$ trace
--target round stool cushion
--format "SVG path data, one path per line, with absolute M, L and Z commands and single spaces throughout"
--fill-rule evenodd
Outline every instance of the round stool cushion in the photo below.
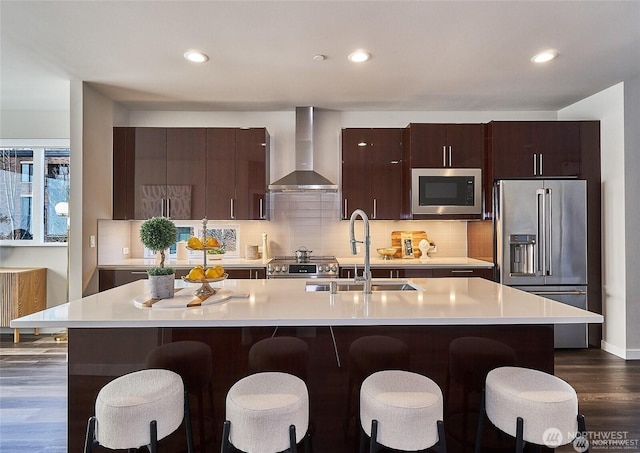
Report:
M 249 371 L 253 373 L 257 372 L 276 371 L 290 373 L 306 381 L 309 348 L 306 342 L 300 338 L 292 337 L 271 337 L 257 342 L 250 348 L 248 358 Z
M 553 375 L 537 370 L 515 367 L 500 367 L 489 372 L 486 379 L 486 412 L 488 417 L 495 426 L 504 432 L 515 437 L 516 433 L 516 417 L 521 417 L 524 422 L 523 437 L 525 441 L 540 445 L 544 445 L 543 433 L 550 428 L 558 429 L 566 437 L 560 445 L 568 443 L 573 439 L 566 433 L 576 433 L 577 429 L 578 402 L 576 392 L 568 383 Z
M 157 436 L 159 440 L 174 432 L 181 424 L 184 414 L 184 388 L 182 378 L 173 371 L 154 369 L 135 372 L 121 376 L 106 384 L 98 393 L 95 404 L 96 426 L 96 438 L 102 446 L 112 449 L 120 449 L 137 448 L 150 443 L 150 421 L 157 421 Z
M 378 371 L 366 378 L 362 385 L 360 395 L 360 414 L 362 427 L 367 435 L 371 437 L 371 423 L 373 419 L 378 420 L 377 442 L 389 448 L 411 451 L 426 449 L 436 444 L 439 440 L 437 427 L 437 421 L 443 420 L 443 398 L 441 390 L 437 384 L 426 376 L 411 372 L 398 370 Z
M 481 337 L 460 337 L 451 342 L 449 348 L 449 371 L 451 379 L 473 390 L 483 390 L 487 373 L 491 370 L 500 367 L 514 365 L 516 358 L 515 349 L 498 341 Z
M 203 387 L 211 381 L 213 373 L 213 364 L 211 348 L 206 343 L 197 341 L 178 341 L 165 344 L 154 349 L 149 353 L 146 359 L 146 366 L 149 368 L 159 368 L 173 371 L 181 376 L 188 391 L 195 391 Z
M 355 375 L 360 375 L 362 379 L 372 373 L 383 370 L 392 369 L 406 369 L 409 365 L 409 347 L 402 341 L 391 337 L 380 335 L 373 335 L 369 336 L 361 337 L 352 342 L 349 349 L 350 365 L 349 372 Z
M 301 379 L 290 374 L 279 372 L 264 372 L 250 375 L 238 381 L 230 388 L 226 398 L 226 417 L 230 422 L 230 431 L 229 438 L 232 445 L 242 451 L 256 453 L 272 453 L 289 449 L 289 427 L 294 424 L 296 431 L 296 443 L 300 442 L 308 431 L 309 417 L 309 400 L 307 387 Z

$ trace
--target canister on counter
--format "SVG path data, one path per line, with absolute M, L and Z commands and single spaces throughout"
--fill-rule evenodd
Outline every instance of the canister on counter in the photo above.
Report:
M 258 245 L 247 245 L 246 248 L 246 259 L 253 260 L 259 259 L 259 249 Z

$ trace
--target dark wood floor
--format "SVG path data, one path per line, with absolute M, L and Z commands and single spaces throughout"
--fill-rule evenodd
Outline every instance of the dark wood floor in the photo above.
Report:
M 20 344 L 14 345 L 12 335 L 2 334 L 0 340 L 0 452 L 4 453 L 35 452 L 66 452 L 66 410 L 67 398 L 66 343 L 59 343 L 50 335 L 22 335 Z M 591 452 L 621 453 L 640 452 L 640 361 L 626 361 L 597 349 L 584 350 L 563 350 L 556 353 L 556 374 L 571 384 L 576 390 L 580 399 L 580 411 L 585 414 L 591 443 Z M 555 450 L 559 452 L 576 452 L 570 445 Z M 612 444 L 611 437 L 616 438 L 617 445 Z

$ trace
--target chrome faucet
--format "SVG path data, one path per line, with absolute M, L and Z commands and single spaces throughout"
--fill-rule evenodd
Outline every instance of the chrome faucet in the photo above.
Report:
M 365 212 L 360 209 L 356 209 L 352 214 L 350 218 L 350 239 L 351 253 L 356 256 L 357 250 L 356 243 L 363 243 L 365 247 L 365 259 L 363 277 L 358 277 L 356 272 L 354 280 L 357 281 L 363 281 L 364 283 L 363 294 L 372 294 L 371 283 L 370 256 L 370 239 L 369 220 Z M 357 215 L 362 218 L 364 225 L 364 241 L 359 241 L 355 239 L 354 226 Z

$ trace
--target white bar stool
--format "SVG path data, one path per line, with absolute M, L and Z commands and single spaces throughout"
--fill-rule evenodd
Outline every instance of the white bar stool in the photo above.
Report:
M 387 370 L 373 373 L 363 381 L 360 394 L 360 409 L 361 429 L 360 452 L 364 453 L 365 449 L 366 436 L 370 437 L 370 453 L 375 453 L 382 447 L 405 451 L 422 451 L 430 448 L 440 452 L 446 452 L 446 443 L 443 421 L 443 400 L 442 391 L 436 383 L 427 377 L 416 373 L 399 370 Z
M 500 430 L 516 438 L 516 452 L 522 453 L 526 442 L 540 446 L 544 445 L 553 448 L 573 442 L 583 452 L 588 452 L 588 444 L 581 434 L 585 432 L 584 416 L 578 414 L 578 403 L 576 391 L 565 381 L 555 376 L 538 370 L 508 366 L 494 369 L 487 374 L 485 392 L 482 402 L 477 434 L 476 453 L 481 452 L 484 414 Z
M 308 431 L 309 423 L 309 399 L 307 387 L 301 379 L 291 374 L 280 372 L 263 372 L 250 375 L 236 382 L 227 393 L 226 402 L 226 418 L 223 429 L 221 453 L 233 451 L 233 448 L 249 453 L 275 453 L 289 449 L 293 453 L 297 452 L 297 444 L 304 439 L 306 452 L 310 450 Z
M 182 378 L 177 374 L 168 370 L 150 369 L 130 373 L 119 377 L 106 384 L 98 393 L 95 405 L 95 415 L 89 419 L 85 443 L 85 453 L 91 453 L 97 445 L 110 449 L 126 449 L 133 451 L 142 446 L 148 446 L 151 453 L 157 452 L 157 442 L 175 431 L 181 425 L 185 412 L 185 393 Z M 188 452 L 192 452 L 190 430 L 187 430 Z

